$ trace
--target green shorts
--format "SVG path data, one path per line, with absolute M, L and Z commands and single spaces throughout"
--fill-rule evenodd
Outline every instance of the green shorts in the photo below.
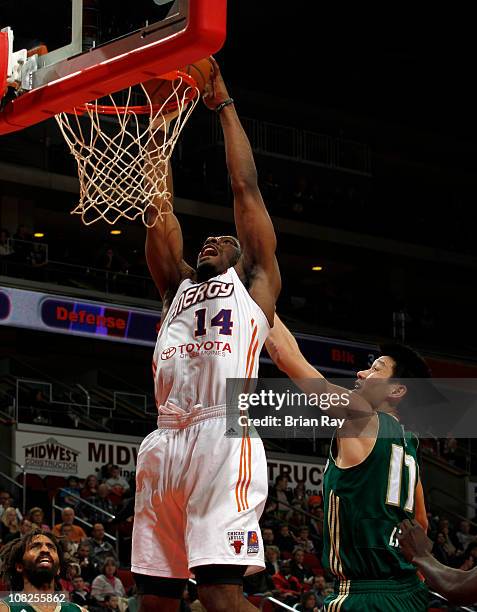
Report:
M 358 580 L 340 581 L 335 584 L 335 592 L 324 600 L 324 608 L 325 612 L 427 612 L 429 597 L 427 587 L 415 576 L 406 579 L 386 580 Z

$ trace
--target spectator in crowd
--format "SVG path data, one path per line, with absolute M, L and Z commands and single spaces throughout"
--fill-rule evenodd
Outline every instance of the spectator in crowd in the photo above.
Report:
M 94 579 L 91 588 L 91 595 L 99 602 L 104 602 L 105 595 L 112 593 L 120 597 L 125 597 L 126 593 L 123 585 L 120 579 L 116 576 L 117 570 L 117 562 L 115 558 L 107 556 L 102 566 L 101 573 Z
M 53 530 L 53 534 L 59 538 L 62 534 L 62 527 L 65 525 L 71 525 L 72 529 L 68 537 L 71 542 L 78 543 L 83 540 L 87 539 L 87 536 L 83 529 L 79 526 L 74 524 L 75 517 L 75 513 L 74 509 L 70 507 L 67 507 L 63 509 L 61 516 L 62 516 L 62 522 L 54 526 Z
M 14 500 L 10 494 L 6 491 L 2 490 L 0 493 L 0 518 L 1 518 L 5 509 L 11 507 L 15 508 L 17 519 L 20 521 L 23 517 L 20 511 L 16 506 Z
M 5 507 L 7 507 L 11 504 L 9 504 L 10 495 L 7 491 L 3 490 L 0 490 L 0 519 L 4 511 Z
M 448 464 L 452 466 L 462 470 L 466 470 L 466 458 L 465 451 L 460 447 L 459 447 L 457 439 L 452 437 L 450 437 L 444 440 L 443 449 L 441 456 Z
M 32 526 L 36 529 L 40 529 L 44 531 L 50 531 L 50 527 L 44 522 L 44 511 L 39 507 L 34 507 L 29 510 L 28 517 L 31 522 Z
M 97 507 L 99 509 L 95 509 L 85 504 L 83 506 L 83 513 L 87 516 L 91 523 L 107 523 L 112 520 L 108 515 L 100 511 L 101 510 L 113 515 L 115 514 L 115 509 L 109 497 L 110 491 L 108 485 L 104 483 L 98 485 L 97 489 L 97 493 L 94 497 L 89 497 L 87 501 Z
M 475 535 L 471 534 L 471 523 L 467 520 L 460 521 L 459 529 L 456 533 L 456 538 L 459 544 L 459 548 L 462 550 L 466 550 L 470 543 L 476 542 L 477 538 Z
M 446 550 L 446 538 L 443 533 L 439 532 L 437 535 L 437 537 L 432 549 L 432 553 L 435 558 L 441 563 L 445 565 L 450 565 L 449 560 L 450 562 L 449 556 Z
M 116 251 L 109 245 L 105 245 L 102 252 L 99 255 L 96 261 L 96 267 L 105 270 L 109 272 L 127 272 L 128 264 L 124 258 Z
M 307 526 L 303 526 L 298 530 L 298 534 L 296 538 L 297 543 L 300 547 L 304 549 L 305 552 L 310 553 L 314 553 L 314 547 L 313 543 L 309 538 L 309 529 Z
M 67 480 L 66 487 L 62 488 L 58 493 L 57 497 L 59 505 L 63 507 L 68 506 L 74 508 L 76 508 L 80 502 L 78 498 L 81 494 L 81 489 L 78 478 L 71 476 Z
M 451 537 L 450 533 L 449 520 L 445 519 L 439 520 L 439 532 L 443 534 L 445 538 L 445 542 L 444 546 L 449 558 L 453 558 L 457 553 L 457 549 Z
M 14 252 L 9 241 L 10 237 L 9 233 L 6 229 L 0 228 L 0 257 L 5 257 L 10 255 Z
M 272 497 L 276 498 L 278 500 L 278 504 L 277 509 L 278 515 L 284 518 L 289 510 L 288 504 L 290 506 L 292 499 L 292 493 L 288 489 L 288 485 L 289 481 L 287 476 L 283 475 L 278 475 L 275 480 L 275 484 L 270 493 Z M 287 505 L 283 505 L 286 503 Z
M 11 507 L 7 507 L 4 511 L 0 520 L 0 542 L 4 545 L 20 536 L 19 524 L 15 508 Z
M 321 608 L 327 595 L 327 585 L 324 576 L 318 575 L 319 576 L 314 576 L 310 592 L 314 593 L 316 598 L 318 608 Z
M 313 502 L 310 506 L 310 512 L 314 518 L 310 520 L 309 524 L 310 528 L 310 533 L 309 531 L 310 538 L 313 542 L 315 549 L 320 555 L 323 547 L 324 518 L 324 513 L 321 505 Z
M 313 573 L 311 569 L 304 564 L 305 551 L 301 548 L 296 548 L 292 555 L 292 559 L 290 563 L 290 574 L 297 578 L 301 585 L 312 582 L 313 578 Z
M 80 570 L 79 565 L 73 562 L 71 562 L 66 565 L 65 576 L 60 579 L 60 583 L 63 591 L 70 593 L 74 590 L 74 586 L 73 581 L 76 577 L 80 576 Z
M 63 547 L 64 555 L 65 560 L 69 562 L 73 562 L 79 545 L 78 543 L 71 540 L 72 537 L 74 537 L 73 530 L 73 526 L 68 524 L 63 524 L 61 527 L 61 534 L 60 543 Z
M 310 591 L 309 592 L 303 593 L 300 600 L 300 604 L 295 608 L 300 612 L 319 612 L 318 602 L 314 593 Z
M 33 526 L 31 522 L 26 518 L 25 518 L 20 521 L 19 525 L 20 535 L 23 536 L 32 531 L 34 527 Z
M 107 593 L 104 597 L 103 603 L 103 607 L 109 610 L 121 610 L 120 604 L 120 600 L 119 596 L 113 593 Z
M 79 545 L 78 549 L 74 558 L 74 561 L 79 565 L 82 578 L 89 584 L 91 584 L 93 580 L 99 573 L 99 565 L 93 561 L 90 556 L 91 548 L 88 541 L 82 541 Z
M 72 579 L 73 589 L 70 594 L 70 601 L 82 607 L 88 607 L 93 605 L 93 601 L 88 587 L 85 583 L 83 577 L 78 575 Z
M 299 481 L 293 491 L 292 505 L 299 504 L 302 510 L 308 511 L 307 497 L 305 484 L 303 481 Z
M 86 479 L 83 487 L 80 494 L 82 498 L 90 500 L 90 498 L 97 496 L 98 483 L 96 475 L 90 474 Z
M 276 539 L 276 543 L 281 552 L 285 552 L 292 553 L 296 545 L 296 541 L 289 529 L 289 525 L 285 523 L 280 526 L 279 533 Z
M 15 261 L 22 263 L 27 263 L 30 250 L 30 243 L 32 238 L 31 234 L 28 229 L 25 225 L 19 225 L 16 232 L 13 236 L 13 245 Z
M 106 480 L 106 483 L 111 490 L 114 487 L 121 487 L 123 495 L 128 493 L 130 488 L 127 480 L 120 475 L 120 469 L 117 465 L 113 465 L 111 471 L 111 477 Z
M 298 599 L 302 588 L 297 578 L 292 575 L 288 566 L 284 561 L 280 565 L 280 571 L 273 575 L 272 579 L 276 588 L 280 595 L 281 600 L 288 605 L 293 605 Z
M 91 536 L 88 540 L 91 549 L 90 556 L 92 561 L 102 567 L 104 564 L 107 558 L 111 558 L 116 561 L 116 553 L 111 543 L 107 542 L 105 539 L 105 530 L 103 524 L 99 523 L 94 524 L 91 532 Z
M 288 512 L 286 516 L 286 519 L 290 527 L 295 531 L 297 531 L 306 524 L 306 515 L 303 515 L 302 502 L 296 500 L 292 502 L 293 509 Z
M 280 551 L 278 547 L 273 545 L 265 546 L 265 558 L 266 568 L 269 574 L 272 576 L 279 571 L 280 567 L 280 563 L 279 559 L 280 555 Z
M 262 534 L 262 538 L 264 546 L 271 545 L 275 544 L 274 543 L 274 534 L 272 529 L 267 527 L 265 527 L 261 530 Z
M 107 463 L 100 468 L 100 481 L 104 481 L 110 478 L 112 474 L 111 474 L 113 466 L 113 464 L 111 463 Z

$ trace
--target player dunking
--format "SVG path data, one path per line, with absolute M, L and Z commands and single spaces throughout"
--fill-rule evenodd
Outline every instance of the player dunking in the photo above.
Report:
M 275 254 L 276 240 L 274 230 L 257 185 L 257 176 L 251 148 L 215 61 L 211 59 L 212 75 L 203 97 L 207 108 L 218 112 L 224 135 L 227 165 L 234 195 L 234 214 L 238 239 L 232 236 L 208 237 L 201 249 L 195 270 L 184 262 L 181 230 L 175 215 L 167 214 L 147 233 L 146 254 L 150 271 L 163 299 L 162 319 L 153 360 L 156 402 L 159 408 L 158 429 L 143 440 L 137 460 L 137 488 L 132 553 L 132 567 L 138 587 L 141 611 L 177 612 L 185 581 L 191 569 L 197 580 L 200 600 L 209 612 L 256 610 L 242 595 L 242 576 L 264 568 L 263 546 L 258 523 L 267 495 L 266 461 L 262 442 L 257 438 L 230 439 L 225 437 L 226 378 L 255 378 L 261 347 L 273 322 L 275 304 L 281 282 Z
M 381 355 L 368 369 L 358 372 L 355 389 L 351 392 L 326 380 L 303 356 L 295 339 L 279 318 L 275 316 L 275 324 L 267 340 L 267 348 L 275 364 L 308 393 L 336 393 L 345 398 L 342 405 L 328 408 L 327 415 L 347 419 L 332 441 L 328 463 L 324 473 L 323 490 L 325 517 L 323 563 L 335 576 L 335 593 L 325 599 L 325 611 L 330 612 L 352 612 L 364 610 L 371 612 L 423 612 L 427 610 L 427 590 L 417 577 L 415 568 L 399 551 L 397 538 L 400 522 L 406 518 L 415 518 L 427 529 L 427 518 L 416 456 L 418 442 L 416 437 L 403 429 L 398 420 L 400 404 L 414 392 L 407 379 L 428 378 L 429 370 L 420 356 L 408 347 L 399 345 L 381 346 Z

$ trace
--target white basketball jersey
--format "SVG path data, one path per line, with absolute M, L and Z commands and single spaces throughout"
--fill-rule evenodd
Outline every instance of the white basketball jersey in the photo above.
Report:
M 181 283 L 159 332 L 153 359 L 156 406 L 167 406 L 168 402 L 187 412 L 200 405 L 205 408 L 226 405 L 226 378 L 257 378 L 260 351 L 269 331 L 268 321 L 263 312 L 250 296 L 233 267 L 201 284 L 188 279 Z

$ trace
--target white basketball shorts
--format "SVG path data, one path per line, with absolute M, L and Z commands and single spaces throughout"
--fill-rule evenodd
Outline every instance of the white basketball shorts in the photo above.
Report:
M 136 478 L 137 482 L 132 548 L 132 572 L 160 577 L 189 578 L 196 566 L 215 564 L 247 565 L 246 576 L 265 568 L 263 545 L 258 522 L 266 501 L 268 490 L 267 467 L 263 444 L 259 437 L 225 438 L 226 420 L 222 410 L 207 408 L 194 415 L 179 419 L 173 417 L 164 429 L 164 416 L 159 419 L 160 428 L 148 435 L 142 443 L 138 454 Z

